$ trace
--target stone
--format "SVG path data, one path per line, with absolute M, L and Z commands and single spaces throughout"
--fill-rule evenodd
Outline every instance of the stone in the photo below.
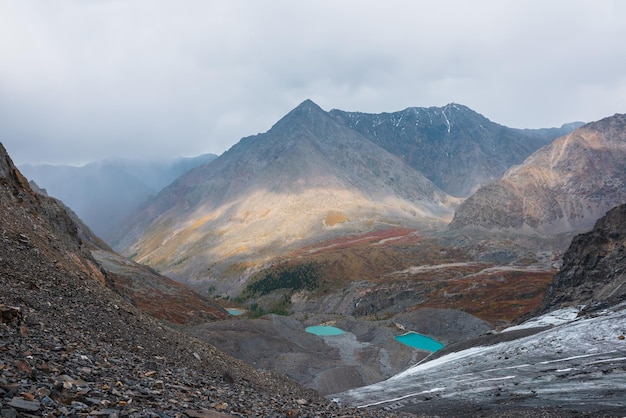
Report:
M 38 411 L 41 407 L 41 403 L 38 401 L 29 401 L 24 399 L 20 397 L 14 397 L 9 403 L 9 405 L 19 411 L 30 412 L 34 412 Z
M 101 404 L 101 400 L 96 398 L 90 397 L 86 397 L 82 399 L 84 400 L 84 402 L 88 405 L 99 405 Z
M 32 373 L 32 369 L 29 364 L 25 362 L 20 360 L 14 361 L 17 368 L 17 369 L 23 372 L 28 374 Z
M 0 305 L 0 323 L 6 323 L 8 324 L 15 323 L 18 325 L 22 322 L 22 311 L 20 307 Z
M 28 392 L 24 392 L 20 394 L 21 397 L 28 401 L 33 401 L 35 398 L 36 397 L 32 394 Z
M 90 415 L 95 416 L 117 416 L 119 412 L 117 409 L 102 409 L 102 410 L 90 412 Z
M 87 409 L 88 409 L 88 405 L 84 403 L 76 401 L 72 401 L 71 403 L 71 407 L 76 410 L 81 411 Z
M 4 408 L 0 409 L 0 417 L 5 418 L 17 418 L 17 412 L 15 409 L 8 407 L 2 407 Z
M 40 401 L 44 406 L 48 407 L 52 407 L 55 403 L 53 399 L 52 399 L 48 396 L 43 396 Z
M 50 396 L 51 392 L 50 389 L 42 387 L 40 387 L 35 391 L 37 396 L 41 398 L 42 397 Z
M 191 418 L 224 418 L 231 417 L 231 415 L 224 414 L 216 411 L 206 410 L 184 410 L 185 414 Z

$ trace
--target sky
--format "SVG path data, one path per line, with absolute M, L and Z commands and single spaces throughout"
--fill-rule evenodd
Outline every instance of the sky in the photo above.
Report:
M 0 0 L 0 140 L 16 164 L 80 164 L 111 157 L 155 159 L 223 152 L 244 137 L 269 130 L 274 123 L 307 98 L 324 108 L 375 113 L 400 111 L 408 107 L 442 106 L 452 102 L 464 104 L 495 122 L 515 128 L 551 127 L 574 121 L 588 122 L 626 111 L 626 2 L 621 0 L 506 0 L 382 0 L 221 0 L 72 0 L 44 1 Z

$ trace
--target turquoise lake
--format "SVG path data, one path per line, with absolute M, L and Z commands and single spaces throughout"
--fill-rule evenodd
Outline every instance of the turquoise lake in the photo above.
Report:
M 237 316 L 244 314 L 246 312 L 244 309 L 234 308 L 226 308 L 226 310 L 230 315 Z
M 331 326 L 325 326 L 319 325 L 317 326 L 310 326 L 305 329 L 306 332 L 311 333 L 315 335 L 322 336 L 328 336 L 344 334 L 346 332 L 339 328 Z
M 403 335 L 398 336 L 394 337 L 400 342 L 411 347 L 421 350 L 424 350 L 434 352 L 441 349 L 445 346 L 437 341 L 429 337 L 414 332 L 410 332 Z

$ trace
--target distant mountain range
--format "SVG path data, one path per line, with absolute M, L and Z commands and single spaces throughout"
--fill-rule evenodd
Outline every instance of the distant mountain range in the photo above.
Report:
M 61 200 L 67 205 L 100 237 L 106 241 L 110 240 L 111 227 L 117 225 L 149 197 L 158 193 L 161 189 L 192 168 L 211 161 L 217 157 L 213 153 L 191 158 L 176 158 L 165 160 L 144 161 L 125 159 L 110 159 L 91 163 L 81 167 L 58 165 L 34 165 L 26 164 L 19 167 L 22 173 L 49 194 Z

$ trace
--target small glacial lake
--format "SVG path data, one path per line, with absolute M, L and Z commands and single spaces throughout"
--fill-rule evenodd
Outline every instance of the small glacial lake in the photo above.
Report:
M 236 308 L 226 308 L 226 311 L 231 315 L 236 316 L 243 315 L 246 311 L 247 310 Z
M 414 332 L 410 332 L 405 334 L 395 337 L 398 341 L 404 344 L 409 346 L 420 350 L 424 350 L 434 352 L 440 350 L 445 346 L 443 344 L 429 337 Z
M 306 332 L 311 333 L 315 335 L 322 336 L 327 336 L 340 335 L 345 333 L 345 331 L 339 328 L 332 326 L 316 325 L 318 326 L 310 326 L 305 329 Z

